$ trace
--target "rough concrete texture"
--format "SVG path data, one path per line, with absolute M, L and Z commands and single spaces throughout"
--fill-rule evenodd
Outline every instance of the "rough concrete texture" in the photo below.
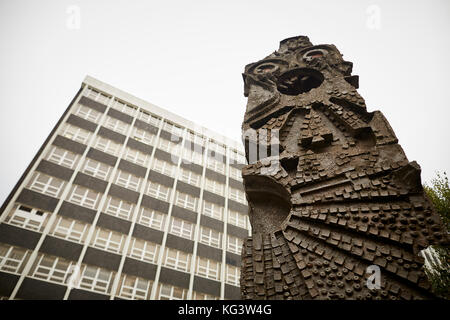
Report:
M 279 50 L 258 62 L 247 65 L 243 74 L 245 95 L 249 98 L 242 129 L 249 164 L 242 169 L 253 233 L 244 243 L 242 253 L 241 291 L 243 299 L 426 299 L 433 298 L 419 251 L 432 244 L 447 242 L 447 237 L 439 217 L 422 190 L 419 164 L 408 161 L 391 127 L 380 111 L 368 112 L 364 100 L 358 93 L 358 76 L 352 74 L 352 63 L 344 60 L 334 45 L 312 45 L 306 36 L 298 36 L 281 41 Z M 368 268 L 373 265 L 379 266 L 381 273 L 380 289 L 370 289 L 366 283 L 377 284 Z

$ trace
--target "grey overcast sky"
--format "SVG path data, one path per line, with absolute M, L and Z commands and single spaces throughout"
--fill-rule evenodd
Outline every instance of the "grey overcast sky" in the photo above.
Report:
M 299 1 L 243 1 L 185 1 L 91 0 L 51 1 L 0 0 L 0 127 L 1 133 L 0 202 L 3 202 L 79 88 L 87 74 L 234 139 L 238 140 L 246 102 L 241 74 L 246 64 L 257 61 L 277 49 L 280 39 L 298 35 L 307 35 L 314 44 L 334 43 L 347 60 L 354 62 L 353 73 L 360 76 L 360 92 L 366 101 L 369 111 L 381 110 L 395 131 L 410 161 L 415 160 L 422 166 L 422 181 L 429 181 L 437 170 L 450 172 L 448 91 L 450 68 L 450 0 L 402 1 Z M 75 18 L 78 9 L 80 20 Z

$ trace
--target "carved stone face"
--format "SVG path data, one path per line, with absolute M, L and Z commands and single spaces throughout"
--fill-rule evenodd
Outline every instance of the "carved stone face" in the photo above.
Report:
M 281 41 L 279 50 L 262 60 L 246 66 L 244 74 L 244 94 L 249 97 L 242 127 L 248 165 L 242 171 L 248 202 L 253 235 L 244 245 L 241 289 L 244 298 L 311 299 L 358 298 L 367 294 L 384 299 L 404 296 L 427 297 L 428 282 L 421 268 L 422 259 L 416 254 L 426 246 L 446 239 L 440 220 L 423 194 L 420 179 L 420 167 L 414 162 L 409 163 L 388 122 L 379 111 L 367 112 L 364 100 L 358 93 L 358 76 L 351 75 L 352 63 L 343 60 L 342 56 L 334 45 L 312 45 L 307 37 L 301 36 Z M 384 289 L 375 294 L 365 286 L 365 270 L 375 263 L 386 273 Z M 353 277 L 351 282 L 339 281 L 345 274 Z M 405 269 L 403 256 L 410 260 Z

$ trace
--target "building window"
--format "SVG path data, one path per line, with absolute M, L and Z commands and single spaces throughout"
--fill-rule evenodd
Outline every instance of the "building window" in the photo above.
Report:
M 229 223 L 245 229 L 248 229 L 248 223 L 247 225 L 248 220 L 248 216 L 239 212 L 232 210 L 229 209 L 228 212 L 228 221 Z
M 91 243 L 92 246 L 108 251 L 116 253 L 120 253 L 122 251 L 126 237 L 124 234 L 110 230 L 102 228 L 96 227 Z
M 207 216 L 220 220 L 222 220 L 222 218 L 224 207 L 220 205 L 210 202 L 204 200 L 203 203 L 203 209 L 202 213 Z
M 17 274 L 21 274 L 28 260 L 31 253 L 30 251 L 25 249 L 16 247 L 9 245 L 0 243 L 0 271 Z
M 193 223 L 178 218 L 172 217 L 171 216 L 171 221 L 169 233 L 173 234 L 180 237 L 186 238 L 190 240 L 193 240 L 193 235 L 194 227 Z
M 51 229 L 50 234 L 53 236 L 72 241 L 83 244 L 86 238 L 89 228 L 89 224 L 83 222 L 68 218 L 60 216 L 58 216 L 56 220 Z
M 79 103 L 74 113 L 76 115 L 84 119 L 88 120 L 92 122 L 97 123 L 101 116 L 101 113 L 89 107 L 85 106 Z
M 226 267 L 226 281 L 227 283 L 235 286 L 239 286 L 240 284 L 240 268 L 232 266 L 227 264 Z
M 180 207 L 185 208 L 189 210 L 194 211 L 196 210 L 197 202 L 198 198 L 194 196 L 176 191 L 176 197 L 175 204 Z
M 48 154 L 47 155 L 46 160 L 50 161 L 59 165 L 67 167 L 71 169 L 74 168 L 78 158 L 78 155 L 74 153 L 64 149 L 54 146 L 52 146 Z
M 194 163 L 200 165 L 202 165 L 203 161 L 203 154 L 195 151 L 196 150 L 191 150 L 185 147 L 183 149 L 183 156 L 182 154 L 183 159 L 183 163 L 188 163 L 186 164 Z
M 48 220 L 49 214 L 46 212 L 33 208 L 18 204 L 15 204 L 13 208 L 10 212 L 6 218 L 5 222 L 14 225 L 27 229 L 42 232 Z
M 230 164 L 246 164 L 246 160 L 245 155 L 235 150 L 231 150 L 230 155 Z
M 92 133 L 86 130 L 67 123 L 66 123 L 64 127 L 63 126 L 62 136 L 75 141 L 83 144 L 87 144 L 87 142 L 91 134 Z
M 187 289 L 181 288 L 174 286 L 162 283 L 159 283 L 158 294 L 157 299 L 160 300 L 183 300 L 187 299 L 187 295 L 188 291 Z
M 108 196 L 105 206 L 104 211 L 106 213 L 123 219 L 130 220 L 134 208 L 134 204 L 118 198 L 114 197 Z
M 176 166 L 166 161 L 155 158 L 154 159 L 152 169 L 158 172 L 171 177 L 174 177 L 175 175 Z
M 241 203 L 247 205 L 246 197 L 244 191 L 240 190 L 235 188 L 229 187 L 229 198 L 233 200 Z
M 110 98 L 110 97 L 94 89 L 90 88 L 88 88 L 85 95 L 91 99 L 99 102 L 103 104 L 107 105 Z
M 160 149 L 169 153 L 173 155 L 178 155 L 179 149 L 179 145 L 171 141 L 165 139 L 161 137 L 159 140 L 158 147 Z
M 226 154 L 226 151 L 225 146 L 218 144 L 215 142 L 211 140 L 209 143 L 208 149 L 210 150 L 221 154 L 224 155 Z
M 221 248 L 222 234 L 221 232 L 202 226 L 200 228 L 199 238 L 199 242 L 200 242 L 206 245 L 218 248 Z
M 82 268 L 79 286 L 81 288 L 98 292 L 103 293 L 110 293 L 111 288 L 114 276 L 114 272 L 104 269 L 98 267 L 83 265 Z
M 39 253 L 30 271 L 29 276 L 39 279 L 52 282 L 63 283 L 67 283 L 67 281 L 74 271 L 75 269 L 76 262 L 72 262 L 59 257 L 54 256 L 46 255 Z
M 242 182 L 243 180 L 241 170 L 238 169 L 230 166 L 229 169 L 229 173 L 230 177 L 238 181 Z
M 85 162 L 81 171 L 84 173 L 100 179 L 107 180 L 112 167 L 108 165 L 98 161 L 88 158 L 87 158 Z
M 209 157 L 207 157 L 207 167 L 212 170 L 213 170 L 222 174 L 225 174 L 225 164 L 221 161 L 217 161 L 216 159 Z
M 32 190 L 54 197 L 58 197 L 60 194 L 65 184 L 66 183 L 62 180 L 39 172 L 35 172 L 32 177 L 27 187 Z
M 110 116 L 107 116 L 104 126 L 118 133 L 126 135 L 127 130 L 128 128 L 128 124 L 122 121 L 117 119 Z
M 194 133 L 195 132 L 188 131 L 188 136 L 187 138 L 192 142 L 193 142 L 198 145 L 203 146 L 205 145 L 205 138 Z
M 160 118 L 153 115 L 145 111 L 141 110 L 139 112 L 138 118 L 143 121 L 158 127 L 160 120 Z
M 148 184 L 146 193 L 150 196 L 164 201 L 168 201 L 170 197 L 171 192 L 171 188 L 165 186 L 154 182 L 149 181 Z
M 161 212 L 151 209 L 143 207 L 142 206 L 138 220 L 138 224 L 139 223 L 148 227 L 153 228 L 158 230 L 162 230 L 164 229 L 165 221 L 165 217 L 166 215 Z
M 193 300 L 219 300 L 220 298 L 220 297 L 207 294 L 195 291 L 193 291 Z
M 134 115 L 137 110 L 137 108 L 129 105 L 120 101 L 116 100 L 115 100 L 112 106 L 115 109 L 122 112 L 127 114 L 131 116 L 135 116 Z
M 179 180 L 192 185 L 195 186 L 199 187 L 200 186 L 201 176 L 198 174 L 194 172 L 184 168 L 181 168 L 181 173 L 179 176 Z
M 196 270 L 196 274 L 202 276 L 212 279 L 216 280 L 220 280 L 220 263 L 216 261 L 198 256 L 197 259 Z
M 149 300 L 152 286 L 152 281 L 145 279 L 129 275 L 122 274 L 119 285 L 117 291 L 117 296 L 127 299 L 136 300 Z
M 181 251 L 167 247 L 165 249 L 163 261 L 163 265 L 167 267 L 175 269 L 186 272 L 189 272 L 190 267 L 191 255 L 182 251 Z
M 149 159 L 149 155 L 146 153 L 142 152 L 138 150 L 127 147 L 125 152 L 124 159 L 145 167 L 147 164 Z
M 223 196 L 224 194 L 225 185 L 217 181 L 207 178 L 205 178 L 205 182 L 204 189 L 219 195 Z
M 183 128 L 182 128 L 171 123 L 167 121 L 164 121 L 163 128 L 164 130 L 177 136 L 180 137 L 183 135 Z
M 134 191 L 138 191 L 139 190 L 141 178 L 134 175 L 128 172 L 120 170 L 118 170 L 115 182 L 116 184 L 125 188 L 130 189 Z
M 100 197 L 100 193 L 90 189 L 83 187 L 79 185 L 73 185 L 70 192 L 68 197 L 68 201 L 91 209 L 95 209 L 97 208 L 98 200 Z
M 134 127 L 134 133 L 132 134 L 132 138 L 145 144 L 152 145 L 154 141 L 155 137 L 155 135 L 148 131 Z
M 139 239 L 132 237 L 130 245 L 128 252 L 128 256 L 133 258 L 151 263 L 156 263 L 158 258 L 160 246 L 159 245 L 145 240 Z
M 96 141 L 93 147 L 99 150 L 112 155 L 117 156 L 120 150 L 121 145 L 109 139 L 99 136 L 98 136 Z
M 227 241 L 227 251 L 229 251 L 233 253 L 238 254 L 240 255 L 241 253 L 243 242 L 244 241 L 240 238 L 229 235 L 228 234 Z

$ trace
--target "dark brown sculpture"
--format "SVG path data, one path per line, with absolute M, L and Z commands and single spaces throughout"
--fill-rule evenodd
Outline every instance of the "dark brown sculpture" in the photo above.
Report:
M 445 242 L 447 237 L 439 217 L 422 191 L 419 164 L 408 161 L 391 127 L 380 111 L 367 112 L 364 100 L 358 93 L 358 76 L 351 74 L 353 64 L 344 60 L 334 45 L 312 45 L 306 36 L 298 36 L 281 41 L 279 50 L 259 62 L 247 65 L 243 75 L 248 102 L 243 125 L 243 138 L 249 163 L 242 171 L 249 205 L 249 214 L 254 234 L 244 242 L 242 254 L 241 291 L 243 299 L 422 299 L 433 298 L 419 251 L 431 245 Z M 381 275 L 379 286 L 374 286 L 372 271 L 378 267 Z

